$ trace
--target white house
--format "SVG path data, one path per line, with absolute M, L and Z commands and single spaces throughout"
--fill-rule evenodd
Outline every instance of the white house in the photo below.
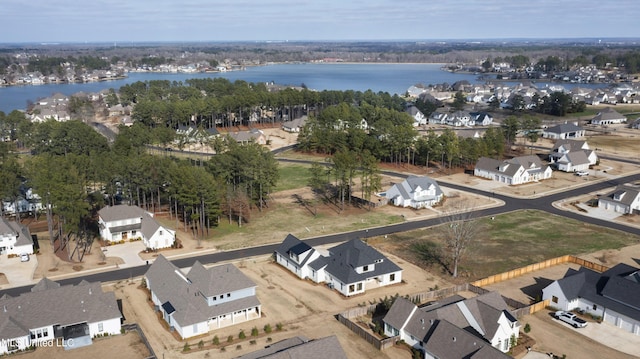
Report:
M 438 125 L 445 124 L 447 120 L 448 116 L 448 114 L 447 113 L 443 113 L 436 111 L 435 111 L 429 116 L 428 122 L 432 125 Z
M 509 351 L 513 339 L 519 337 L 520 326 L 517 320 L 509 311 L 504 299 L 496 292 L 489 292 L 482 295 L 468 299 L 456 295 L 428 305 L 419 307 L 405 298 L 398 297 L 383 319 L 385 334 L 391 337 L 397 336 L 411 346 L 421 350 L 425 353 L 425 358 L 464 358 L 486 346 L 486 352 L 493 354 L 485 357 L 499 358 L 508 357 L 503 354 Z
M 76 285 L 69 285 L 63 286 L 44 277 L 31 290 L 16 297 L 5 295 L 0 298 L 0 354 L 6 354 L 50 341 L 54 341 L 63 345 L 68 349 L 72 349 L 92 344 L 92 338 L 100 335 L 113 335 L 120 334 L 122 314 L 119 309 L 114 292 L 103 292 L 100 282 L 91 283 L 83 281 Z
M 473 125 L 478 126 L 488 126 L 493 123 L 493 118 L 489 113 L 483 112 L 471 112 L 470 115 L 472 119 Z
M 307 115 L 300 117 L 290 121 L 287 121 L 283 122 L 282 127 L 283 130 L 292 133 L 298 133 L 303 128 L 305 124 L 308 119 Z
M 591 124 L 596 125 L 605 125 L 625 123 L 628 119 L 624 116 L 611 108 L 607 107 L 598 113 L 595 117 L 591 119 Z
M 290 234 L 276 251 L 277 262 L 301 278 L 308 278 L 317 283 L 325 283 L 345 296 L 350 296 L 362 293 L 369 289 L 400 283 L 402 279 L 402 269 L 379 252 L 358 239 L 354 239 L 329 249 L 327 256 L 316 255 L 313 249 Z
M 320 253 L 306 243 L 300 240 L 291 234 L 289 234 L 275 252 L 276 262 L 292 272 L 302 279 L 305 279 L 311 277 L 311 269 L 309 264 L 321 256 Z
M 401 207 L 410 207 L 418 209 L 432 206 L 441 202 L 444 197 L 443 192 L 435 180 L 425 176 L 410 176 L 402 182 L 394 184 L 391 188 L 384 192 L 384 197 L 388 199 L 393 205 Z
M 485 157 L 481 157 L 476 164 L 474 171 L 475 176 L 481 177 L 510 185 L 517 185 L 547 179 L 552 177 L 552 169 L 548 166 L 543 164 L 538 157 L 534 155 L 515 157 L 509 160 L 501 161 Z
M 146 285 L 151 293 L 151 298 L 156 310 L 161 312 L 164 319 L 172 329 L 178 332 L 183 339 L 208 333 L 209 331 L 261 318 L 261 305 L 256 295 L 256 284 L 232 264 L 225 264 L 207 269 L 197 260 L 186 274 L 160 254 L 145 274 Z
M 411 104 L 407 106 L 406 112 L 413 118 L 414 121 L 412 126 L 417 127 L 422 125 L 426 125 L 428 121 L 424 114 L 415 106 Z
M 33 241 L 28 227 L 14 221 L 10 221 L 0 216 L 0 254 L 15 255 L 19 255 L 24 253 L 29 254 L 34 254 L 33 245 Z
M 640 335 L 640 306 L 638 301 L 640 297 L 640 269 L 626 264 L 621 263 L 600 274 L 583 266 L 579 270 L 569 269 L 563 278 L 555 281 L 543 289 L 543 300 L 550 300 L 550 306 L 566 311 L 579 310 L 592 315 L 601 317 L 606 322 L 633 334 Z
M 549 160 L 551 163 L 555 163 L 558 170 L 568 172 L 572 172 L 588 170 L 590 166 L 594 165 L 598 162 L 598 157 L 595 151 L 589 149 L 589 147 L 586 141 L 577 140 L 561 139 L 556 142 L 549 155 Z
M 570 123 L 564 123 L 544 129 L 542 133 L 542 138 L 557 139 L 579 139 L 585 136 L 585 130 L 581 127 L 576 124 Z
M 167 228 L 161 225 L 154 219 L 152 214 L 144 210 L 139 207 L 127 205 L 118 205 L 114 206 L 105 207 L 98 211 L 98 223 L 100 230 L 101 237 L 108 242 L 116 242 L 139 239 L 142 240 L 147 248 L 156 249 L 171 247 L 175 241 L 175 231 Z
M 630 214 L 636 211 L 640 210 L 640 188 L 638 187 L 627 185 L 621 185 L 612 191 L 598 198 L 598 208 L 610 210 L 623 214 Z

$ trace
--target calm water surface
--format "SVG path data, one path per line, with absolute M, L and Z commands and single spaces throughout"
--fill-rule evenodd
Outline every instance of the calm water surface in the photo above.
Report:
M 79 92 L 92 93 L 111 88 L 118 89 L 124 85 L 140 81 L 165 80 L 182 82 L 190 78 L 211 78 L 222 77 L 231 81 L 242 80 L 253 83 L 272 82 L 278 84 L 299 86 L 304 83 L 309 89 L 320 90 L 349 90 L 364 91 L 368 90 L 388 92 L 392 94 L 403 94 L 411 86 L 419 83 L 428 84 L 453 83 L 457 81 L 466 80 L 472 83 L 485 83 L 472 74 L 455 74 L 440 70 L 441 64 L 308 64 L 281 64 L 246 68 L 246 70 L 221 73 L 197 73 L 193 74 L 175 73 L 130 73 L 127 78 L 119 80 L 78 84 L 55 84 L 32 86 L 22 86 L 0 87 L 0 111 L 7 113 L 17 109 L 22 110 L 26 108 L 29 101 L 33 101 L 59 93 L 69 96 Z

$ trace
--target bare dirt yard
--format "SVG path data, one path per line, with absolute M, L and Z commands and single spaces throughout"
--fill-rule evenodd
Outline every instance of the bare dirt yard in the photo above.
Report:
M 146 358 L 151 354 L 136 331 L 125 333 L 127 334 L 94 339 L 92 345 L 75 349 L 67 350 L 60 346 L 46 347 L 39 347 L 33 352 L 22 354 L 18 354 L 16 357 L 34 359 L 47 359 L 56 358 L 75 359 L 98 358 L 110 358 L 114 357 L 132 359 L 142 359 Z
M 349 358 L 390 358 L 402 357 L 379 352 L 370 345 L 356 336 L 333 317 L 342 310 L 365 304 L 375 303 L 387 296 L 411 294 L 421 292 L 436 287 L 442 288 L 448 286 L 447 282 L 393 255 L 388 256 L 394 261 L 404 269 L 403 283 L 394 286 L 370 289 L 363 295 L 347 298 L 324 286 L 301 280 L 272 261 L 270 257 L 257 257 L 234 263 L 238 267 L 257 284 L 257 293 L 262 305 L 263 315 L 260 319 L 213 331 L 209 335 L 185 341 L 177 340 L 155 314 L 149 304 L 147 292 L 139 288 L 139 281 L 123 282 L 105 286 L 109 290 L 114 290 L 118 298 L 124 299 L 124 312 L 128 322 L 138 322 L 159 357 L 164 354 L 166 359 L 184 357 L 202 358 L 208 353 L 215 358 L 231 358 L 292 336 L 303 335 L 309 338 L 318 338 L 336 334 Z M 213 336 L 218 336 L 221 344 L 217 346 L 212 346 Z M 253 327 L 259 330 L 259 336 L 254 338 L 250 334 Z M 266 334 L 263 327 L 268 324 L 273 328 L 273 332 Z M 248 337 L 244 340 L 237 339 L 242 329 Z M 190 350 L 186 353 L 182 351 L 188 342 Z M 202 350 L 197 349 L 199 340 L 203 341 Z M 282 331 L 276 331 L 278 322 L 282 324 Z M 226 342 L 229 336 L 233 336 L 233 342 Z

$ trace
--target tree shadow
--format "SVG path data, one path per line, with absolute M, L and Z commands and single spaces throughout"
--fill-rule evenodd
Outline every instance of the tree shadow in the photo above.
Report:
M 420 242 L 412 244 L 411 248 L 425 264 L 430 265 L 438 265 L 451 276 L 453 274 L 449 268 L 444 258 L 441 246 L 433 242 L 427 241 L 420 241 Z

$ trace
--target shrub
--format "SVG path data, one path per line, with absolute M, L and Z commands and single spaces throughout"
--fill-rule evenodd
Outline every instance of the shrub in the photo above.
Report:
M 198 348 L 201 349 L 204 347 L 204 341 L 202 340 L 200 340 L 197 345 L 198 345 Z
M 231 335 L 229 335 L 227 339 L 228 344 L 229 343 L 233 342 L 233 336 Z
M 226 350 L 226 346 L 225 348 L 224 346 L 220 348 L 221 353 L 222 352 L 225 352 Z
M 241 350 L 242 349 L 242 345 L 238 344 L 236 347 L 236 350 Z
M 125 329 L 123 328 L 121 328 L 120 332 L 122 333 L 120 334 L 125 334 Z
M 219 337 L 217 335 L 213 337 L 212 344 L 215 345 L 219 345 L 220 341 L 219 342 Z
M 190 351 L 190 347 L 189 343 L 185 343 L 182 351 L 185 352 L 186 352 Z
M 531 329 L 530 324 L 528 323 L 526 323 L 523 329 L 524 333 L 529 333 Z
M 257 341 L 256 343 L 256 340 L 251 340 L 250 343 L 250 345 L 256 345 Z
M 270 333 L 272 332 L 272 328 L 270 324 L 266 324 L 263 329 L 265 333 L 269 334 Z
M 272 342 L 272 338 L 270 337 L 269 336 L 266 340 L 267 344 L 268 343 Z
M 257 327 L 253 327 L 251 331 L 251 336 L 255 337 L 258 336 L 259 332 L 258 328 Z
M 276 330 L 278 331 L 282 331 L 283 327 L 282 323 L 277 323 L 276 326 Z
M 238 336 L 240 340 L 241 339 L 242 340 L 246 338 L 246 336 L 244 332 L 244 330 L 241 330 Z

